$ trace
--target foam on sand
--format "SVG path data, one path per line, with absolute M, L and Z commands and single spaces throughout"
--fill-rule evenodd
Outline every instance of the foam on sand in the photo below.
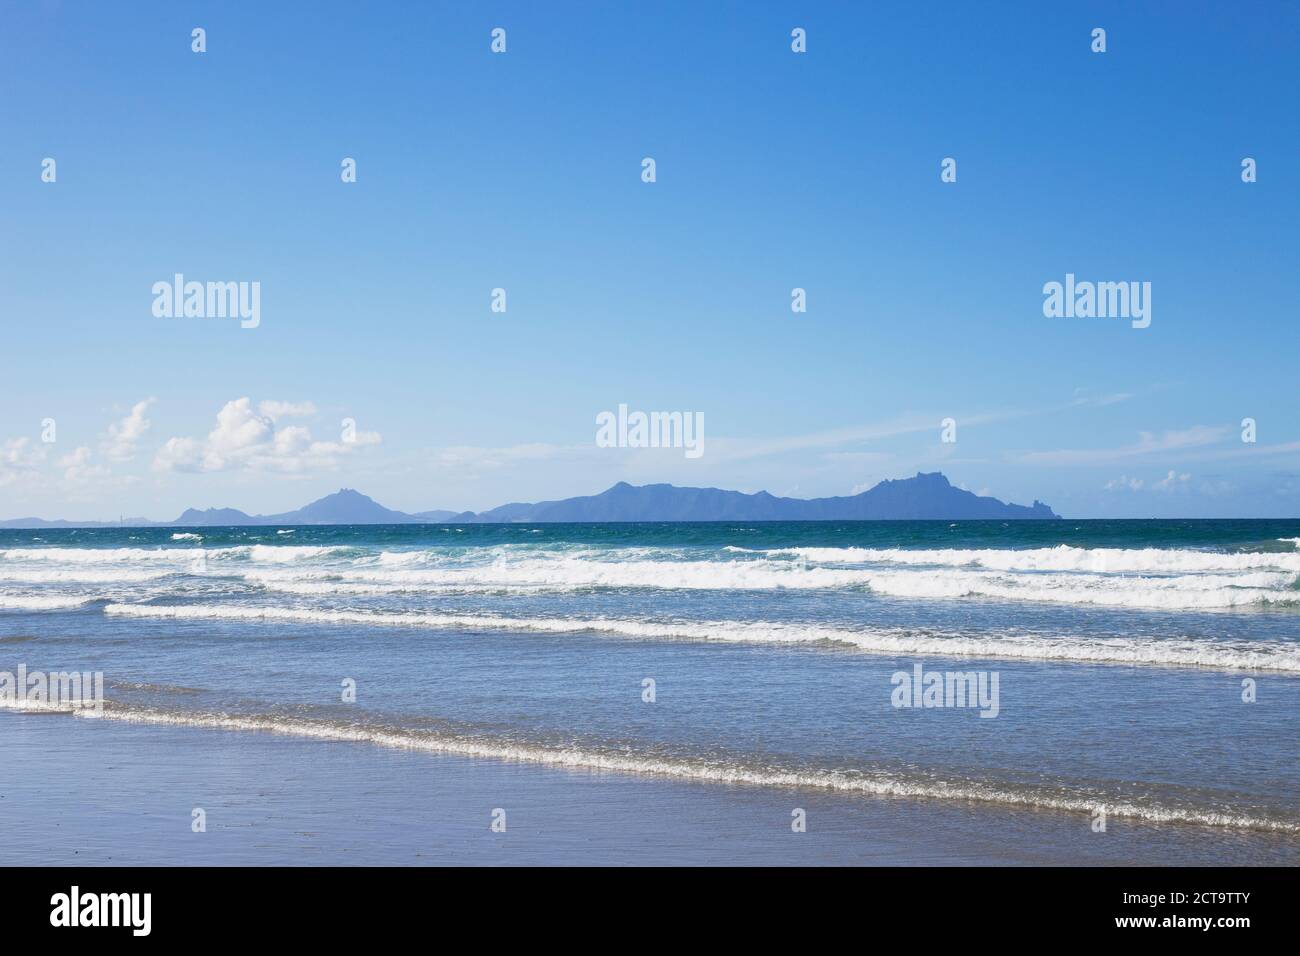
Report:
M 717 784 L 828 790 L 865 796 L 966 801 L 1035 809 L 1091 814 L 1102 805 L 1110 816 L 1158 824 L 1182 824 L 1300 834 L 1300 821 L 1247 815 L 1231 810 L 1137 802 L 1130 799 L 1111 799 L 1108 795 L 972 782 L 947 782 L 876 771 L 787 770 L 735 761 L 685 759 L 623 751 L 613 753 L 582 746 L 557 747 L 392 727 L 374 727 L 268 715 L 196 714 L 137 707 L 122 707 L 107 701 L 102 717 L 126 721 L 242 731 L 256 731 L 541 765 L 562 769 L 640 774 Z

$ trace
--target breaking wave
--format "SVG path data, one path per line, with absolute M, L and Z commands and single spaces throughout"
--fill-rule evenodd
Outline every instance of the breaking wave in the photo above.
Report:
M 101 717 L 132 722 L 273 733 L 323 740 L 365 743 L 380 746 L 539 765 L 561 769 L 637 774 L 716 784 L 825 790 L 866 796 L 975 802 L 1028 809 L 1091 814 L 1103 805 L 1108 815 L 1146 822 L 1300 833 L 1300 824 L 1294 820 L 1251 815 L 1227 810 L 1111 798 L 1101 793 L 968 781 L 946 781 L 892 772 L 846 770 L 784 769 L 741 760 L 708 760 L 604 750 L 585 746 L 550 746 L 396 727 L 377 727 L 268 715 L 196 714 L 141 707 L 124 707 L 108 702 Z
M 1075 662 L 1134 665 L 1203 667 L 1227 670 L 1265 670 L 1300 672 L 1300 645 L 1281 642 L 1233 642 L 1212 640 L 1126 637 L 1058 637 L 1012 632 L 995 636 L 975 637 L 894 629 L 867 630 L 772 622 L 714 621 L 651 621 L 605 618 L 559 618 L 469 614 L 450 614 L 202 604 L 171 606 L 131 604 L 109 604 L 105 614 L 143 618 L 266 621 L 437 629 L 492 630 L 549 633 L 603 633 L 634 638 L 777 644 L 837 644 L 874 654 Z

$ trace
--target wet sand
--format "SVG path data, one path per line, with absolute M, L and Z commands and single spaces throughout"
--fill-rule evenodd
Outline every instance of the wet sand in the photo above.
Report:
M 139 724 L 0 711 L 0 747 L 8 768 L 0 788 L 0 863 L 8 865 L 703 865 L 1025 865 L 1300 864 L 1300 841 L 1271 834 L 1111 820 L 1106 833 L 1093 833 L 1087 815 L 1007 809 L 939 801 L 852 796 L 787 789 L 689 783 L 640 775 L 566 770 L 260 733 Z M 791 831 L 793 809 L 806 810 L 807 832 Z M 206 833 L 191 832 L 194 808 L 206 811 Z M 505 810 L 506 832 L 490 829 L 495 809 Z

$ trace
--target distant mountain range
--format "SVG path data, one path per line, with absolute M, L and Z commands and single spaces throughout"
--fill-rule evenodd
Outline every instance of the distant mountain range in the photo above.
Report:
M 1009 504 L 954 487 L 943 474 L 919 473 L 913 478 L 883 481 L 858 495 L 812 499 L 781 498 L 762 492 L 752 494 L 709 488 L 686 488 L 665 484 L 634 486 L 622 481 L 599 494 L 544 502 L 507 504 L 482 513 L 436 510 L 409 514 L 386 508 L 360 492 L 345 488 L 294 511 L 270 515 L 251 515 L 231 508 L 188 509 L 173 522 L 154 522 L 139 518 L 110 522 L 75 522 L 29 518 L 0 521 L 0 528 L 106 527 L 118 525 L 180 527 L 355 524 L 690 521 L 1058 519 L 1049 507 L 1036 500 L 1031 507 Z

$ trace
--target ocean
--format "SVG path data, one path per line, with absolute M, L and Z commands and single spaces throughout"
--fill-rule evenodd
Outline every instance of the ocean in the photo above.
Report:
M 466 814 L 465 832 L 443 838 L 455 862 L 510 862 L 491 841 L 507 832 L 530 848 L 513 862 L 813 862 L 1300 863 L 1300 521 L 1067 521 L 562 524 L 0 530 L 0 672 L 103 672 L 103 713 L 60 714 L 57 703 L 11 700 L 0 714 L 0 746 L 27 768 L 0 790 L 0 823 L 33 834 L 19 858 L 31 863 L 47 834 L 67 833 L 107 814 L 89 861 L 199 862 L 192 844 L 150 836 L 152 826 L 188 829 L 192 805 L 218 804 L 212 830 L 230 829 L 216 862 L 308 862 L 322 843 L 358 862 L 428 862 L 377 822 L 408 812 Z M 276 805 L 279 838 L 252 838 L 229 820 Z M 492 779 L 530 787 L 524 816 L 492 802 Z M 366 767 L 389 783 L 368 791 L 320 767 Z M 225 762 L 244 757 L 267 768 L 260 780 L 231 782 Z M 577 832 L 574 807 L 624 821 L 619 827 Z M 312 780 L 311 789 L 268 797 L 277 773 Z M 140 808 L 127 822 L 108 813 L 114 798 Z M 434 776 L 449 804 L 427 806 Z M 497 808 L 510 828 L 490 829 Z

